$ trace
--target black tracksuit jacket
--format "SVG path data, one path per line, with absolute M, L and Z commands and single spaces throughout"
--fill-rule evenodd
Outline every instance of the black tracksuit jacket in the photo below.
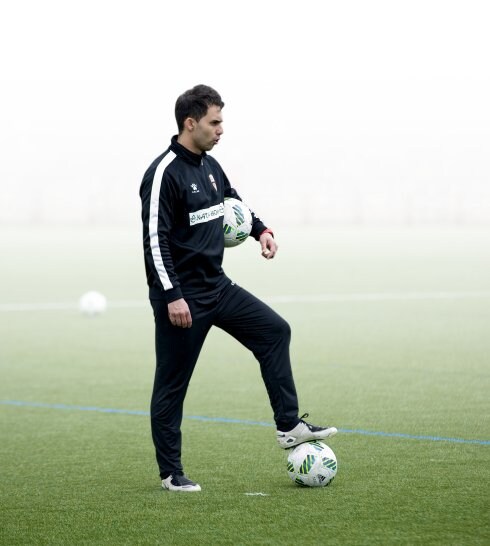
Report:
M 222 267 L 224 248 L 223 221 L 224 197 L 240 198 L 232 187 L 218 162 L 204 152 L 199 155 L 191 152 L 177 142 L 177 136 L 173 136 L 168 149 L 153 161 L 143 177 L 140 189 L 142 205 L 143 237 L 145 264 L 150 299 L 165 300 L 169 303 L 180 298 L 192 299 L 204 295 L 211 295 L 220 291 L 228 281 Z M 257 240 L 266 227 L 252 211 L 253 224 L 251 235 Z

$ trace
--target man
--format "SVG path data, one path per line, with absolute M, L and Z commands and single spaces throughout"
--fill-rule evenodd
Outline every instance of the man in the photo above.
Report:
M 144 175 L 141 188 L 144 252 L 149 295 L 154 314 L 156 333 L 156 369 L 151 406 L 152 435 L 163 488 L 172 491 L 195 492 L 202 488 L 184 475 L 181 460 L 181 425 L 184 399 L 197 359 L 210 328 L 215 325 L 227 332 L 252 351 L 258 361 L 273 411 L 279 446 L 285 449 L 310 440 L 327 438 L 338 431 L 333 427 L 319 427 L 308 424 L 298 417 L 298 404 L 289 355 L 290 329 L 286 321 L 262 302 L 230 280 L 221 268 L 224 249 L 223 222 L 223 203 L 226 196 L 240 199 L 216 160 L 207 154 L 219 141 L 223 133 L 222 116 L 223 101 L 215 90 L 205 85 L 198 85 L 178 97 L 175 107 L 178 135 L 172 138 L 169 148 L 153 162 Z M 278 248 L 271 231 L 253 214 L 252 236 L 260 243 L 262 255 L 267 259 L 274 258 Z

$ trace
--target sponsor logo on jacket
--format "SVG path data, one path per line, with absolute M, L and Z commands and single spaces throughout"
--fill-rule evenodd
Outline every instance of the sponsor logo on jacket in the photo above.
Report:
M 212 206 L 208 208 L 193 212 L 189 213 L 189 220 L 190 226 L 211 221 L 224 216 L 224 204 L 220 202 L 220 204 Z

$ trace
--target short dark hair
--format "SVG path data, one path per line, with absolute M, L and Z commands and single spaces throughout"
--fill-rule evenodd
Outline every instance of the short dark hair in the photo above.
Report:
M 184 130 L 184 120 L 190 117 L 198 121 L 207 114 L 207 111 L 210 106 L 216 106 L 223 108 L 224 104 L 219 93 L 207 85 L 199 84 L 188 90 L 178 97 L 175 106 L 175 116 L 178 128 L 179 134 Z

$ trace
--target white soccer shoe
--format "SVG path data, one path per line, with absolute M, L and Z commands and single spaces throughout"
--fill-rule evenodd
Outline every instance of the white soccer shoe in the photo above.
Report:
M 290 431 L 286 432 L 277 431 L 277 440 L 281 448 L 287 449 L 308 441 L 319 440 L 334 436 L 338 432 L 336 427 L 321 427 L 312 425 L 304 421 L 303 418 L 308 417 L 308 414 L 304 414 L 301 418 L 300 422 Z
M 200 485 L 194 482 L 193 482 L 182 474 L 174 474 L 176 475 L 171 475 L 166 478 L 162 480 L 162 487 L 167 490 L 171 491 L 184 492 L 196 492 L 201 491 Z

